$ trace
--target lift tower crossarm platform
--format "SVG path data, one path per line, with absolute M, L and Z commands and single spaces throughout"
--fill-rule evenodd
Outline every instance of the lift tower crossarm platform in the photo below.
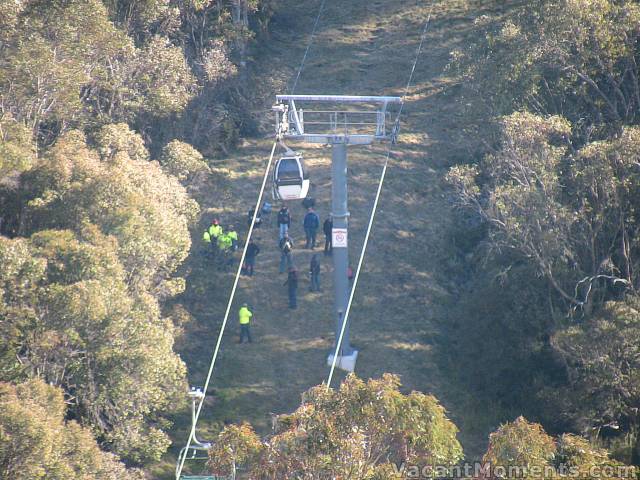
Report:
M 276 95 L 277 104 L 272 108 L 276 113 L 276 127 L 282 134 L 283 138 L 311 143 L 328 144 L 342 143 L 346 144 L 363 145 L 392 140 L 393 128 L 389 134 L 388 124 L 390 120 L 388 106 L 402 104 L 402 98 L 391 96 L 353 96 L 331 95 Z M 318 105 L 323 105 L 325 109 L 317 109 Z M 311 108 L 301 108 L 302 104 Z M 353 105 L 358 105 L 358 109 L 353 109 Z
M 388 103 L 397 104 L 402 103 L 401 97 L 389 96 L 354 96 L 332 95 L 275 95 L 278 102 L 295 101 L 327 102 L 342 103 Z
M 347 145 L 367 145 L 377 142 L 393 141 L 396 134 L 396 126 L 391 124 L 389 105 L 402 105 L 401 97 L 385 96 L 298 95 L 277 95 L 273 109 L 276 113 L 276 128 L 284 139 L 332 146 L 332 206 L 333 228 L 332 232 L 334 273 L 336 337 L 336 348 L 343 324 L 351 287 L 347 274 L 349 266 L 348 238 L 347 151 Z M 340 369 L 354 371 L 358 352 L 350 346 L 349 327 L 347 323 L 336 364 Z M 334 351 L 328 357 L 328 364 L 332 366 Z M 309 109 L 303 109 L 299 105 L 306 105 Z

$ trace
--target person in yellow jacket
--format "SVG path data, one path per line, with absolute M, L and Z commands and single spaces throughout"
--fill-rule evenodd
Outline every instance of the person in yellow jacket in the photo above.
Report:
M 233 240 L 231 236 L 230 237 L 228 233 L 223 233 L 218 236 L 217 239 L 217 245 L 219 250 L 224 253 L 231 250 L 233 244 Z
M 238 235 L 236 231 L 234 229 L 231 225 L 230 229 L 226 234 L 231 241 L 231 247 L 230 247 L 232 251 L 236 251 L 238 248 Z
M 224 232 L 218 236 L 216 244 L 217 245 L 219 266 L 225 272 L 233 262 L 233 251 L 232 253 L 233 239 L 226 233 Z
M 252 341 L 250 331 L 250 326 L 251 318 L 253 314 L 249 309 L 247 304 L 245 302 L 239 311 L 240 337 L 239 343 L 241 344 L 244 343 L 245 336 L 250 344 Z
M 219 223 L 219 219 L 214 219 L 211 225 L 208 230 L 208 232 L 211 238 L 211 240 L 214 240 L 218 238 L 223 232 L 223 230 Z
M 211 239 L 208 229 L 204 231 L 202 238 L 202 254 L 204 255 L 208 255 L 211 250 L 212 246 Z
M 210 250 L 212 256 L 215 258 L 218 249 L 218 245 L 217 240 L 222 233 L 222 228 L 219 224 L 218 219 L 214 219 L 208 229 L 204 232 L 203 236 L 203 240 Z M 206 240 L 208 236 L 208 241 Z

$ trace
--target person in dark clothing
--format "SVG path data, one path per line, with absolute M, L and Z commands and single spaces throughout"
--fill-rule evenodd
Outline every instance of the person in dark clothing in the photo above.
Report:
M 304 248 L 310 249 L 308 248 L 314 249 L 316 244 L 316 237 L 319 226 L 320 221 L 318 215 L 314 212 L 312 208 L 309 208 L 307 213 L 304 218 L 303 224 L 305 232 L 306 238 L 306 247 Z
M 257 256 L 260 252 L 259 246 L 251 239 L 247 247 L 245 258 L 245 268 L 247 276 L 252 276 L 254 272 L 255 261 Z
M 297 297 L 298 277 L 296 269 L 292 267 L 289 270 L 288 277 L 284 284 L 284 285 L 288 287 L 289 308 L 293 309 L 297 309 Z
M 324 254 L 329 256 L 332 252 L 332 230 L 333 224 L 332 217 L 333 216 L 329 215 L 324 222 L 323 227 L 323 232 L 325 236 L 325 241 Z
M 285 235 L 280 241 L 279 245 L 281 252 L 279 271 L 280 273 L 284 273 L 285 269 L 285 263 L 289 268 L 293 268 L 293 259 L 292 254 L 293 242 L 286 232 Z
M 261 213 L 262 212 L 258 212 L 257 216 L 256 214 L 255 224 L 254 228 L 260 228 L 262 224 Z M 251 227 L 252 222 L 255 210 L 255 208 L 253 208 L 249 210 L 248 215 L 248 226 Z
M 279 238 L 283 239 L 288 232 L 291 222 L 291 217 L 288 209 L 284 203 L 278 213 L 277 220 L 279 228 Z
M 302 202 L 302 206 L 306 209 L 315 207 L 315 203 L 316 203 L 315 199 L 311 197 L 306 197 Z
M 316 291 L 320 291 L 320 264 L 317 258 L 317 255 L 314 254 L 311 259 L 309 272 L 310 274 L 310 285 L 309 290 L 312 292 Z

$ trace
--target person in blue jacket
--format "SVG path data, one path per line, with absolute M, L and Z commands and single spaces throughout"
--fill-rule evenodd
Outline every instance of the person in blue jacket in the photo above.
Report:
M 310 249 L 308 248 L 314 249 L 316 245 L 316 241 L 317 231 L 320 225 L 320 220 L 318 216 L 314 211 L 313 208 L 308 208 L 308 211 L 304 218 L 303 224 L 305 232 L 306 238 L 306 247 L 304 248 Z

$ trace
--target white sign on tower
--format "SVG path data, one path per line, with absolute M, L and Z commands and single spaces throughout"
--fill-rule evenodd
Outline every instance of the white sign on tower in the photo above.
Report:
M 347 228 L 332 228 L 332 248 L 347 248 Z

